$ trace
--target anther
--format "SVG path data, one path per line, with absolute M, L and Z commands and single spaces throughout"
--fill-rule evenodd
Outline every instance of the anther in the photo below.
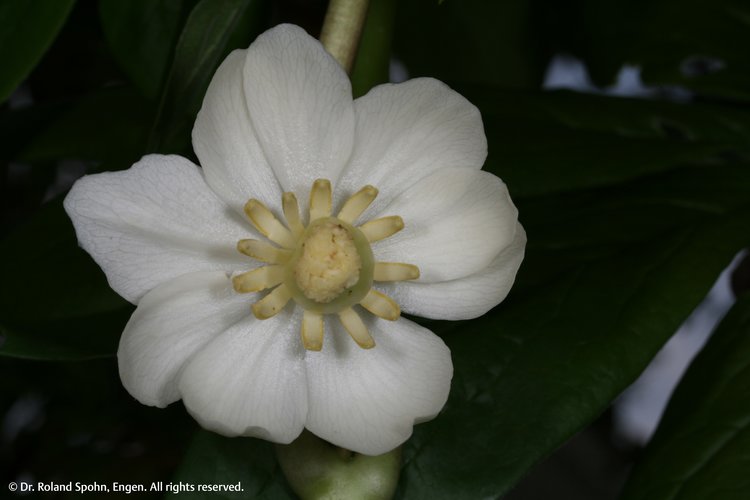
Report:
M 303 316 L 301 328 L 301 335 L 304 348 L 313 351 L 320 351 L 322 348 L 324 332 L 324 328 L 323 315 L 309 310 L 305 310 Z
M 373 314 L 384 319 L 392 321 L 397 320 L 400 316 L 401 310 L 397 303 L 391 298 L 377 290 L 371 289 L 365 297 L 359 304 Z
M 291 298 L 291 294 L 286 285 L 282 284 L 273 290 L 261 300 L 252 305 L 252 310 L 256 318 L 263 320 L 274 316 L 281 311 Z
M 290 192 L 285 192 L 282 197 L 283 212 L 291 231 L 295 238 L 299 238 L 304 232 L 304 227 L 300 219 L 298 203 L 296 196 Z
M 258 200 L 250 199 L 244 207 L 244 211 L 257 230 L 272 241 L 286 248 L 294 248 L 295 240 L 289 230 L 283 226 L 268 208 Z
M 369 349 L 375 346 L 375 343 L 368 330 L 358 313 L 351 308 L 346 308 L 338 313 L 339 319 L 344 327 L 359 346 L 364 349 Z
M 380 262 L 376 262 L 374 268 L 373 279 L 376 281 L 400 281 L 413 280 L 419 278 L 420 274 L 419 268 L 415 265 L 403 263 Z
M 291 257 L 292 251 L 285 249 L 281 249 L 263 241 L 249 239 L 239 240 L 237 247 L 238 251 L 243 254 L 263 262 L 274 264 L 280 264 L 285 262 Z
M 329 217 L 331 215 L 332 207 L 332 190 L 330 181 L 323 179 L 317 179 L 313 184 L 310 195 L 310 204 L 309 209 L 310 217 L 309 222 L 325 217 Z
M 378 190 L 369 184 L 361 189 L 347 200 L 337 216 L 339 219 L 351 224 L 365 211 L 378 195 Z
M 391 236 L 404 228 L 404 224 L 403 219 L 399 216 L 389 216 L 370 221 L 358 227 L 370 243 L 375 242 Z
M 234 290 L 240 293 L 250 293 L 273 287 L 279 284 L 284 280 L 285 268 L 281 265 L 270 265 L 257 268 L 248 272 L 236 276 L 232 278 Z

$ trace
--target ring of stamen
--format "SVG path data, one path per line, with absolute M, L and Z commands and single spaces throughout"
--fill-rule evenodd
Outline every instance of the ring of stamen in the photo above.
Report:
M 255 228 L 277 246 L 263 241 L 245 239 L 238 241 L 237 248 L 240 253 L 269 264 L 232 277 L 233 286 L 238 293 L 250 293 L 272 289 L 251 307 L 257 319 L 267 319 L 277 314 L 292 300 L 304 309 L 300 332 L 303 345 L 308 351 L 322 350 L 324 333 L 323 314 L 335 314 L 348 333 L 359 346 L 366 349 L 374 347 L 375 343 L 360 315 L 352 307 L 357 304 L 378 317 L 392 321 L 400 317 L 400 307 L 392 298 L 372 288 L 373 281 L 397 281 L 418 279 L 420 270 L 412 264 L 375 261 L 370 244 L 389 237 L 403 229 L 404 223 L 400 216 L 387 216 L 354 226 L 355 221 L 363 214 L 379 193 L 374 186 L 365 186 L 346 200 L 336 216 L 332 216 L 332 188 L 329 180 L 319 179 L 313 183 L 309 200 L 309 224 L 304 226 L 295 193 L 283 193 L 282 206 L 286 226 L 260 201 L 251 198 L 245 206 L 245 212 Z

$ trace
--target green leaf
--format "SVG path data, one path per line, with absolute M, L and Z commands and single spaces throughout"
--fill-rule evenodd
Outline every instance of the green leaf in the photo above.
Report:
M 450 399 L 443 413 L 432 422 L 416 427 L 413 438 L 404 446 L 404 466 L 398 498 L 495 498 L 505 493 L 534 465 L 603 412 L 618 393 L 631 383 L 707 292 L 718 274 L 740 248 L 750 243 L 750 209 L 743 209 L 730 217 L 720 218 L 632 245 L 623 245 L 619 254 L 584 264 L 532 293 L 512 300 L 479 320 L 465 323 L 454 333 L 443 334 L 454 359 L 454 377 Z
M 0 59 L 3 63 L 3 68 L 0 74 L 0 103 L 4 102 L 16 88 L 28 75 L 49 47 L 65 21 L 74 3 L 74 0 L 7 0 L 0 3 L 0 52 Z
M 404 63 L 410 77 L 426 76 L 452 82 L 495 84 L 503 87 L 524 88 L 537 88 L 541 83 L 546 63 L 546 57 L 538 41 L 545 29 L 535 22 L 535 9 L 528 0 L 510 0 L 495 2 L 480 0 L 467 0 L 439 3 L 433 0 L 407 0 L 399 2 L 394 43 L 396 57 Z
M 101 162 L 107 165 L 110 170 L 129 166 L 144 153 L 146 140 L 152 118 L 152 108 L 146 100 L 128 87 L 105 89 L 82 98 L 68 111 L 40 131 L 19 155 L 19 160 L 32 163 L 45 162 L 54 162 L 61 159 L 76 159 Z
M 168 68 L 168 64 L 185 14 L 184 9 L 193 5 L 186 0 L 99 0 L 99 12 L 104 34 L 114 56 L 123 69 L 147 98 L 156 98 Z
M 624 500 L 646 498 L 656 500 L 678 499 L 690 500 L 719 499 L 724 500 L 750 498 L 750 479 L 747 473 L 747 463 L 750 446 L 750 399 L 750 294 L 740 299 L 716 330 L 706 346 L 693 362 L 673 395 L 656 433 L 633 471 L 622 496 Z
M 196 486 L 193 490 L 181 493 L 179 497 L 202 499 L 208 497 L 220 499 L 233 499 L 248 498 L 268 500 L 275 499 L 293 499 L 294 496 L 285 484 L 281 470 L 274 457 L 273 444 L 253 438 L 226 438 L 207 431 L 199 431 L 192 442 L 180 468 L 172 481 L 186 483 Z M 239 485 L 240 492 L 219 492 L 209 493 L 197 491 L 198 485 Z M 171 498 L 173 494 L 167 493 L 164 498 Z
M 114 355 L 119 337 L 132 310 L 131 306 L 110 289 L 102 272 L 89 256 L 78 247 L 72 224 L 63 209 L 61 198 L 47 204 L 26 224 L 0 242 L 0 313 L 0 334 L 5 338 L 0 348 L 0 355 L 39 359 L 82 359 Z
M 47 103 L 16 109 L 3 109 L 0 113 L 0 155 L 0 159 L 5 161 L 15 158 L 18 153 L 26 147 L 27 143 L 36 137 L 40 130 L 43 130 L 56 120 L 71 107 L 69 103 Z
M 641 35 L 628 52 L 632 59 L 643 67 L 643 78 L 646 83 L 681 85 L 701 94 L 748 100 L 750 96 L 750 65 L 745 48 L 750 44 L 750 6 L 744 0 L 720 0 L 707 9 L 705 3 L 699 0 L 681 1 L 650 2 L 648 11 L 641 13 Z M 669 37 L 664 36 L 665 31 L 669 31 Z
M 750 9 L 744 0 L 717 0 L 709 6 L 702 0 L 664 0 L 657 2 L 642 0 L 612 0 L 605 2 L 594 0 L 577 0 L 562 2 L 548 2 L 545 8 L 547 18 L 557 20 L 550 25 L 551 41 L 560 52 L 571 52 L 584 59 L 594 80 L 601 85 L 612 83 L 618 70 L 626 63 L 640 67 L 645 84 L 678 85 L 705 95 L 744 99 L 750 99 L 750 66 L 745 49 L 750 43 Z
M 183 152 L 188 149 L 190 142 L 190 132 L 208 86 L 218 65 L 233 48 L 246 48 L 256 32 L 263 3 L 259 0 L 202 0 L 193 10 L 188 18 L 178 41 L 171 69 L 161 99 L 159 109 L 149 142 L 149 150 L 164 153 Z
M 560 274 L 580 264 L 617 255 L 626 246 L 647 243 L 671 231 L 691 227 L 699 223 L 709 223 L 718 216 L 727 215 L 746 204 L 750 190 L 750 167 L 747 163 L 682 168 L 598 190 L 580 191 L 573 196 L 564 194 L 518 201 L 522 220 L 529 235 L 525 263 L 514 287 L 515 292 L 543 285 Z
M 750 111 L 717 104 L 688 104 L 595 96 L 568 92 L 536 93 L 505 92 L 489 87 L 461 87 L 461 92 L 481 110 L 489 143 L 489 155 L 484 168 L 498 175 L 508 184 L 514 199 L 609 185 L 681 167 L 688 161 L 714 164 L 728 157 L 750 157 Z
M 373 86 L 389 82 L 389 71 L 393 30 L 396 10 L 395 0 L 372 0 L 369 6 L 360 44 L 351 77 L 353 94 L 355 98 L 366 94 Z

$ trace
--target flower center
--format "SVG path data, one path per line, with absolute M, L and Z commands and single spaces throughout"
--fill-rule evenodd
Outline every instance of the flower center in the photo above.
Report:
M 366 296 L 372 285 L 374 268 L 374 260 L 369 242 L 360 230 L 337 218 L 325 217 L 313 221 L 298 240 L 295 250 L 287 263 L 284 283 L 289 289 L 294 300 L 306 310 L 322 313 L 336 313 L 359 302 Z
M 310 226 L 300 245 L 301 254 L 293 268 L 296 285 L 307 298 L 319 303 L 328 303 L 338 297 L 341 293 L 355 285 L 359 280 L 362 263 L 352 235 L 340 222 L 325 219 Z
M 336 217 L 331 216 L 332 194 L 330 182 L 323 179 L 314 181 L 310 196 L 309 225 L 305 227 L 300 218 L 296 196 L 292 193 L 284 193 L 282 200 L 286 226 L 281 223 L 267 207 L 257 200 L 251 198 L 245 206 L 245 213 L 259 232 L 278 246 L 258 240 L 240 240 L 237 247 L 241 253 L 270 264 L 233 277 L 234 289 L 240 293 L 258 292 L 267 289 L 273 290 L 252 306 L 253 313 L 260 319 L 270 318 L 282 310 L 291 299 L 304 309 L 301 331 L 303 346 L 309 350 L 321 350 L 323 338 L 323 314 L 337 314 L 344 327 L 362 348 L 374 347 L 374 342 L 361 318 L 353 307 L 358 305 L 375 315 L 388 320 L 398 320 L 401 309 L 392 299 L 372 288 L 373 281 L 399 281 L 419 278 L 419 269 L 411 264 L 375 262 L 370 244 L 393 235 L 404 227 L 402 219 L 396 215 L 373 220 L 356 227 L 353 224 L 377 196 L 377 190 L 371 186 L 365 186 L 346 201 Z

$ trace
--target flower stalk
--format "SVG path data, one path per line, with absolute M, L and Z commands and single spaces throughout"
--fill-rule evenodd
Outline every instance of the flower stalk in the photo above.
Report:
M 369 0 L 330 0 L 321 32 L 320 40 L 324 47 L 337 61 L 347 73 L 351 75 L 369 4 Z

